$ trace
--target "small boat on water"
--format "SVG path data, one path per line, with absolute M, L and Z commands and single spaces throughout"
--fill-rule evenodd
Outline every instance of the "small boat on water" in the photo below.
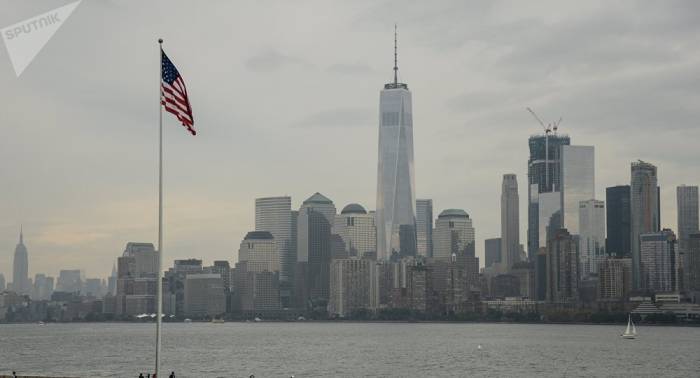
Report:
M 211 323 L 217 324 L 221 324 L 225 322 L 223 318 L 213 318 L 211 321 Z
M 635 339 L 636 335 L 637 335 L 636 328 L 632 320 L 631 319 L 631 315 L 629 315 L 628 318 L 628 323 L 626 328 L 624 332 L 621 336 L 622 338 L 627 339 Z
M 192 320 L 188 318 L 186 318 L 185 320 L 184 318 L 184 323 L 192 323 Z

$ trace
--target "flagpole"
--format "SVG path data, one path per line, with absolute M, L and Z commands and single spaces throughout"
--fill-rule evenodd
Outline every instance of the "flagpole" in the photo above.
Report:
M 162 330 L 162 280 L 161 276 L 162 272 L 163 248 L 162 238 L 163 218 L 163 145 L 162 136 L 163 132 L 162 119 L 161 91 L 163 67 L 162 64 L 162 46 L 163 40 L 158 38 L 159 48 L 159 60 L 160 71 L 158 89 L 159 123 L 159 166 L 158 219 L 158 260 L 157 283 L 157 305 L 156 336 L 155 373 L 154 377 L 158 376 L 160 372 L 160 367 Z

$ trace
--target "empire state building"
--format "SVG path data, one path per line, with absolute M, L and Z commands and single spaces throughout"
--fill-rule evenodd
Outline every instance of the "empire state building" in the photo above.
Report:
M 377 243 L 377 259 L 382 260 L 389 259 L 394 252 L 404 256 L 416 254 L 415 198 L 415 185 L 412 114 L 412 96 L 407 84 L 398 82 L 396 35 L 395 31 L 394 56 L 394 81 L 386 84 L 380 94 L 379 120 L 378 167 L 376 211 Z
M 23 242 L 23 232 L 20 230 L 19 242 L 16 247 L 14 256 L 13 267 L 13 287 L 15 292 L 19 294 L 31 294 L 31 287 L 28 276 L 28 254 L 27 249 Z

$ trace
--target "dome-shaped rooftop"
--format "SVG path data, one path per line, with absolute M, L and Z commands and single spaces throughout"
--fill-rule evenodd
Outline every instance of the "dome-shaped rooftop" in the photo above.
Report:
M 464 210 L 460 209 L 446 209 L 439 214 L 438 218 L 454 217 L 461 218 L 469 218 L 469 216 Z
M 341 214 L 367 214 L 367 212 L 364 207 L 359 204 L 355 203 L 351 203 L 346 206 L 342 209 Z

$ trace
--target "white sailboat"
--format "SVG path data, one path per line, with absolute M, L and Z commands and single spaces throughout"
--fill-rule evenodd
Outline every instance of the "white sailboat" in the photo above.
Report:
M 637 331 L 636 333 L 636 328 L 634 324 L 631 319 L 631 315 L 629 315 L 628 318 L 628 323 L 624 333 L 620 336 L 623 338 L 628 339 L 633 339 L 636 337 Z

